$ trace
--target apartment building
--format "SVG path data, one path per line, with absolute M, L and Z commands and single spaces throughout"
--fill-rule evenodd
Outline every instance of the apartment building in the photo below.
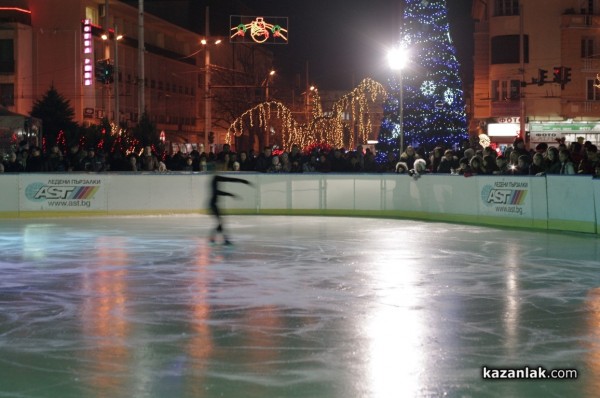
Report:
M 205 125 L 209 124 L 215 143 L 222 143 L 231 119 L 237 110 L 225 97 L 234 97 L 246 108 L 251 100 L 233 90 L 239 86 L 249 86 L 267 74 L 272 65 L 272 56 L 265 47 L 230 44 L 228 38 L 224 38 L 218 46 L 214 43 L 218 37 L 209 37 L 207 46 L 200 43 L 205 37 L 150 14 L 144 13 L 144 52 L 139 51 L 139 15 L 137 8 L 115 0 L 0 0 L 0 95 L 2 103 L 9 111 L 28 115 L 33 105 L 52 86 L 69 101 L 75 112 L 75 120 L 81 124 L 94 124 L 104 117 L 130 127 L 136 124 L 140 116 L 140 110 L 145 110 L 168 141 L 195 142 L 206 142 Z M 204 85 L 209 70 L 213 83 L 224 87 L 231 86 L 232 90 L 209 91 L 210 85 Z M 101 69 L 108 64 L 110 77 L 102 82 Z M 206 101 L 215 101 L 215 96 L 222 97 L 215 105 L 206 107 Z M 228 104 L 226 109 L 220 109 L 218 102 Z M 199 24 L 203 23 L 205 15 L 198 15 Z M 143 58 L 143 74 L 139 63 Z M 205 57 L 208 49 L 210 58 Z
M 529 138 L 530 147 L 542 142 L 554 144 L 561 139 L 571 142 L 580 137 L 600 145 L 600 90 L 597 86 L 600 69 L 600 2 L 596 0 L 473 0 L 472 15 L 475 21 L 474 40 L 474 73 L 472 117 L 479 134 L 487 134 L 493 143 L 501 146 L 508 145 L 519 135 Z

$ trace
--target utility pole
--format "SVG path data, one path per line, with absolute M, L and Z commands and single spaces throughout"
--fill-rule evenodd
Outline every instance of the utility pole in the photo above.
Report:
M 141 117 L 145 110 L 145 64 L 144 59 L 145 55 L 144 32 L 144 0 L 139 0 L 138 15 L 138 124 L 141 119 Z
M 204 137 L 204 150 L 208 155 L 209 151 L 208 135 L 212 128 L 211 107 L 210 83 L 211 79 L 210 62 L 210 47 L 209 42 L 210 38 L 209 19 L 209 6 L 206 6 L 205 17 L 205 39 L 207 43 L 204 47 L 205 56 L 204 59 L 204 91 L 205 99 L 204 103 L 205 107 L 204 114 L 205 112 Z

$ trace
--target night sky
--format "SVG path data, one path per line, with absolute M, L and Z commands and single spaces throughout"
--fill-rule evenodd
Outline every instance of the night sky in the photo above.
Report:
M 291 76 L 300 74 L 304 79 L 307 63 L 310 83 L 329 89 L 350 89 L 365 77 L 372 77 L 382 82 L 389 73 L 386 58 L 387 49 L 397 41 L 400 10 L 399 0 L 371 0 L 362 2 L 347 0 L 180 0 L 145 0 L 145 9 L 194 31 L 203 32 L 205 5 L 210 5 L 211 23 L 211 34 L 228 35 L 229 15 L 285 16 L 289 18 L 289 45 L 270 45 L 276 54 L 275 67 Z M 447 0 L 448 11 L 451 22 L 451 34 L 457 50 L 463 81 L 468 84 L 472 79 L 472 23 L 470 15 L 472 0 Z M 138 0 L 127 0 L 127 2 L 137 6 Z

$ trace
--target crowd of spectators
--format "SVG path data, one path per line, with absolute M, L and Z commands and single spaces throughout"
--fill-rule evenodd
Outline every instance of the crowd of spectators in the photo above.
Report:
M 377 161 L 374 153 L 368 148 L 358 147 L 352 151 L 336 148 L 327 151 L 316 149 L 307 154 L 302 152 L 298 145 L 294 145 L 289 152 L 275 151 L 270 147 L 265 147 L 262 152 L 246 151 L 235 152 L 226 144 L 219 153 L 201 153 L 195 149 L 187 154 L 177 152 L 167 156 L 157 156 L 148 145 L 139 155 L 115 153 L 108 154 L 93 148 L 83 149 L 74 144 L 64 155 L 57 146 L 53 146 L 45 155 L 38 147 L 25 145 L 17 151 L 1 156 L 4 161 L 0 163 L 0 172 L 97 172 L 116 171 L 137 172 L 141 171 L 152 172 L 182 171 L 191 172 L 209 171 L 209 164 L 217 162 L 227 171 L 245 171 L 265 173 L 308 173 L 312 172 L 329 173 L 405 173 L 417 178 L 428 173 L 462 175 L 467 177 L 477 175 L 540 175 L 552 174 L 600 176 L 600 158 L 597 147 L 590 142 L 574 142 L 568 146 L 564 143 L 554 146 L 539 144 L 528 151 L 522 139 L 518 139 L 502 154 L 491 148 L 472 148 L 456 151 L 438 146 L 428 153 L 408 146 L 399 158 L 389 153 L 385 159 Z

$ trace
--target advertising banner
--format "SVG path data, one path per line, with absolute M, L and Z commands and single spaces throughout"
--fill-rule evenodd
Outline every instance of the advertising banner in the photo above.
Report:
M 521 178 L 508 176 L 488 177 L 481 176 L 477 178 L 480 192 L 479 207 L 480 215 L 512 217 L 519 218 L 532 218 L 531 204 L 530 179 L 525 177 Z
M 91 175 L 78 175 L 70 176 L 66 174 L 57 175 L 31 174 L 22 174 L 19 189 L 20 210 L 25 211 L 90 211 L 107 210 L 106 189 L 109 176 Z

